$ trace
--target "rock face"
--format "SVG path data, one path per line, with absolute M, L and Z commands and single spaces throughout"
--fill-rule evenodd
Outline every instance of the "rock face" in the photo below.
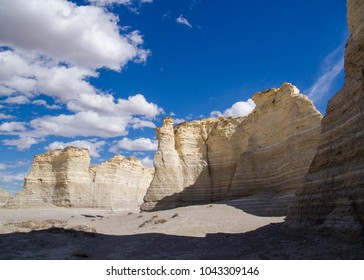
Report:
M 12 196 L 6 191 L 5 190 L 0 188 L 0 207 L 4 205 L 10 200 Z
M 309 99 L 298 92 L 297 88 L 285 82 L 279 89 L 272 89 L 254 94 L 253 99 L 256 105 L 253 112 L 246 117 L 232 118 L 212 118 L 182 123 L 174 127 L 172 118 L 165 118 L 162 127 L 157 130 L 157 138 L 159 142 L 159 147 L 154 159 L 156 172 L 141 209 L 148 211 L 177 207 L 190 204 L 210 202 L 214 201 L 240 199 L 234 204 L 249 212 L 259 212 L 263 215 L 285 215 L 289 203 L 307 171 L 315 153 L 320 130 L 321 115 L 314 107 Z
M 116 209 L 129 209 L 138 208 L 142 202 L 147 189 L 153 177 L 154 169 L 147 168 L 142 165 L 140 161 L 134 158 L 125 158 L 119 155 L 114 156 L 109 160 L 99 165 L 90 166 L 90 159 L 88 150 L 72 147 L 68 147 L 63 150 L 54 150 L 34 157 L 33 164 L 30 173 L 25 179 L 24 187 L 6 206 L 10 208 L 43 206 L 48 204 L 65 207 L 96 207 Z
M 322 129 L 317 153 L 312 163 L 304 185 L 297 194 L 298 198 L 294 205 L 290 210 L 285 225 L 290 229 L 327 232 L 336 235 L 363 235 L 364 221 L 364 0 L 347 0 L 347 16 L 350 33 L 345 52 L 345 70 L 346 74 L 344 86 L 330 101 L 327 108 L 327 113 L 322 122 Z

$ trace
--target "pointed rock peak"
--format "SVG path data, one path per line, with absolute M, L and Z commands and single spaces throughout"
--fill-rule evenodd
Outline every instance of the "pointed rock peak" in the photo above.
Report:
M 174 121 L 172 117 L 166 117 L 164 118 L 163 119 L 163 126 L 168 126 L 172 125 L 173 127 Z
M 130 162 L 135 163 L 141 165 L 142 165 L 140 159 L 137 158 L 132 156 L 130 156 L 125 159 L 128 160 Z
M 108 160 L 108 162 L 118 162 L 118 163 L 123 161 L 125 158 L 125 157 L 119 154 L 117 154 L 115 155 Z
M 299 89 L 295 86 L 290 83 L 286 82 L 284 82 L 278 90 L 278 92 L 282 93 L 283 94 L 296 94 L 300 93 Z

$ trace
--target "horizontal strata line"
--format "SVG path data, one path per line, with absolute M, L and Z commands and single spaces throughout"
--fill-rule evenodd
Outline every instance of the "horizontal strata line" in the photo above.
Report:
M 332 181 L 345 179 L 349 179 L 352 177 L 359 178 L 357 179 L 362 178 L 362 181 L 364 181 L 364 175 L 363 177 L 364 170 L 364 166 L 360 166 L 362 167 L 355 170 L 340 170 L 340 172 L 338 172 L 333 169 L 335 169 L 334 167 L 330 168 L 333 172 L 332 173 L 331 171 L 332 175 L 327 175 L 328 172 L 327 169 L 322 170 L 313 174 L 306 175 L 306 177 L 309 181 L 305 182 L 311 184 L 319 184 L 327 181 L 328 180 Z M 355 182 L 359 182 L 358 180 Z
M 338 118 L 334 123 L 330 123 L 330 126 L 334 128 L 321 133 L 324 138 L 328 136 L 326 135 L 335 134 L 335 131 L 344 131 L 348 130 L 345 128 L 350 127 L 351 127 L 354 125 L 349 123 L 353 122 L 363 114 L 360 112 L 359 112 L 353 116 L 345 121 L 345 122 L 338 124 L 336 123 L 342 121 L 342 118 Z
M 321 208 L 330 207 L 333 205 L 338 205 L 340 201 L 344 203 L 342 204 L 346 206 L 346 202 L 351 201 L 364 201 L 361 197 L 364 193 L 364 192 L 359 185 L 358 188 L 353 190 L 348 191 L 346 188 L 338 189 L 328 189 L 324 190 L 312 191 L 297 194 L 299 206 L 304 208 L 308 205 L 312 206 L 313 205 L 317 206 L 317 208 Z M 322 201 L 327 201 L 329 200 L 331 204 L 322 204 Z M 352 197 L 349 200 L 349 194 Z

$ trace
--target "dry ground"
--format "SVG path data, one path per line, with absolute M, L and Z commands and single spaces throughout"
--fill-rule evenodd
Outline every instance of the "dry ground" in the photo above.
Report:
M 0 259 L 364 259 L 364 243 L 357 241 L 344 241 L 327 237 L 287 235 L 282 229 L 284 217 L 262 217 L 251 215 L 233 207 L 220 204 L 209 204 L 148 213 L 130 212 L 113 212 L 108 210 L 92 209 L 68 209 L 60 208 L 38 209 L 0 209 Z

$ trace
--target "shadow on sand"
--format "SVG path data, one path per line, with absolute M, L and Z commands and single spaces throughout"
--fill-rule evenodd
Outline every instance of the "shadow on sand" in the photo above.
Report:
M 251 232 L 239 234 L 229 234 L 223 233 L 209 234 L 205 237 L 194 237 L 178 236 L 154 233 L 115 236 L 58 228 L 54 228 L 26 233 L 13 233 L 0 235 L 0 259 L 99 259 L 157 259 L 161 260 L 168 259 L 364 259 L 364 242 L 344 241 L 326 237 L 313 236 L 299 237 L 286 234 L 282 229 L 282 223 L 266 225 Z

